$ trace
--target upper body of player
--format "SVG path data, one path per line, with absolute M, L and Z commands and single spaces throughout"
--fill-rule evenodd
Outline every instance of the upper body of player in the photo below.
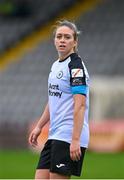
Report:
M 77 55 L 78 34 L 76 27 L 69 24 L 68 21 L 62 21 L 56 28 L 54 34 L 54 43 L 58 53 L 58 60 L 55 61 L 52 66 L 51 71 L 49 75 L 48 82 L 48 102 L 44 111 L 34 130 L 30 133 L 29 141 L 31 145 L 36 146 L 37 144 L 37 139 L 44 125 L 50 120 L 49 134 L 48 139 L 55 139 L 64 141 L 70 143 L 70 156 L 72 160 L 76 160 L 80 159 L 81 152 L 80 147 L 88 147 L 89 137 L 88 115 L 89 105 L 89 76 L 86 68 L 82 60 L 78 54 Z
M 88 147 L 89 135 L 88 117 L 89 95 L 89 90 L 88 83 L 89 77 L 85 66 L 81 59 L 77 54 L 77 53 L 72 52 L 69 56 L 62 60 L 57 60 L 52 66 L 48 81 L 48 90 L 49 102 L 50 120 L 50 124 L 49 135 L 48 139 L 55 139 L 65 141 L 69 143 L 71 143 L 72 139 L 72 134 L 77 134 L 80 138 L 80 146 L 84 147 Z M 75 122 L 76 126 L 75 127 L 77 132 L 76 133 L 73 131 L 75 104 L 74 98 L 76 98 L 76 99 L 81 98 L 83 103 L 83 99 L 85 99 L 86 103 L 84 109 L 85 107 L 84 113 L 82 109 L 82 118 L 81 120 L 81 115 L 76 115 L 80 117 L 74 121 L 79 121 L 80 118 L 80 122 L 81 123 Z M 79 108 L 77 111 L 76 113 L 80 113 L 80 110 Z M 61 45 L 59 46 L 63 46 L 63 50 L 65 46 Z M 80 99 L 79 100 L 78 104 L 80 101 Z

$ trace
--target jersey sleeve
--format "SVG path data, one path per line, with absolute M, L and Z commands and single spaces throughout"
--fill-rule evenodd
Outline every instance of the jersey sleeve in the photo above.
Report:
M 80 57 L 76 57 L 78 58 L 71 60 L 71 62 L 69 64 L 70 79 L 70 83 L 71 89 L 72 94 L 81 94 L 86 96 L 88 91 L 87 77 L 86 74 L 84 66 Z

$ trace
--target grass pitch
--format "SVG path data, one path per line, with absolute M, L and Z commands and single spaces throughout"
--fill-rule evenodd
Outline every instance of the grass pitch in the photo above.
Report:
M 106 153 L 101 153 L 87 152 L 85 156 L 83 167 L 82 176 L 79 178 L 86 179 L 124 179 L 124 153 L 114 153 L 110 154 Z M 35 169 L 39 158 L 39 154 L 33 153 L 30 151 L 0 151 L 0 179 L 34 179 Z M 76 179 L 78 177 L 73 176 L 72 179 Z

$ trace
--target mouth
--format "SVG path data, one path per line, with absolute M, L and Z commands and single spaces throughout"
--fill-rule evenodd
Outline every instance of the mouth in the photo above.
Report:
M 65 48 L 67 46 L 63 45 L 58 46 L 61 48 Z

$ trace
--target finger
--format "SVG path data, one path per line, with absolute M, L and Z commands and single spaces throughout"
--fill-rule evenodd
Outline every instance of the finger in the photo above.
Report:
M 33 147 L 39 146 L 38 145 L 37 141 L 33 141 L 29 144 Z
M 38 144 L 37 141 L 33 141 L 32 144 L 37 145 Z
M 36 143 L 32 143 L 31 146 L 35 148 L 37 147 L 37 144 Z
M 81 157 L 81 150 L 80 147 L 77 153 L 77 157 L 79 161 Z
M 73 153 L 70 153 L 70 157 L 72 161 L 73 160 L 74 162 L 74 157 Z
M 70 155 L 70 156 L 73 161 L 77 161 L 77 157 L 75 152 L 71 152 Z
M 80 148 L 76 150 L 74 151 L 76 152 L 74 152 L 77 159 L 80 159 L 81 155 L 81 149 Z
M 32 135 L 30 135 L 28 140 L 31 145 L 32 143 Z
M 77 161 L 80 160 L 80 156 L 81 157 L 79 153 L 76 154 L 76 159 Z
M 80 151 L 74 151 L 76 152 L 72 152 L 71 151 L 70 156 L 73 161 L 77 161 L 80 160 L 81 155 Z
M 36 138 L 34 134 L 31 134 L 29 138 L 29 141 L 30 145 L 34 147 L 38 145 L 37 144 Z
M 32 138 L 32 142 L 35 142 L 37 139 L 35 134 L 33 134 Z
M 78 152 L 76 152 L 75 155 L 75 161 L 76 161 L 80 160 L 80 156 Z

